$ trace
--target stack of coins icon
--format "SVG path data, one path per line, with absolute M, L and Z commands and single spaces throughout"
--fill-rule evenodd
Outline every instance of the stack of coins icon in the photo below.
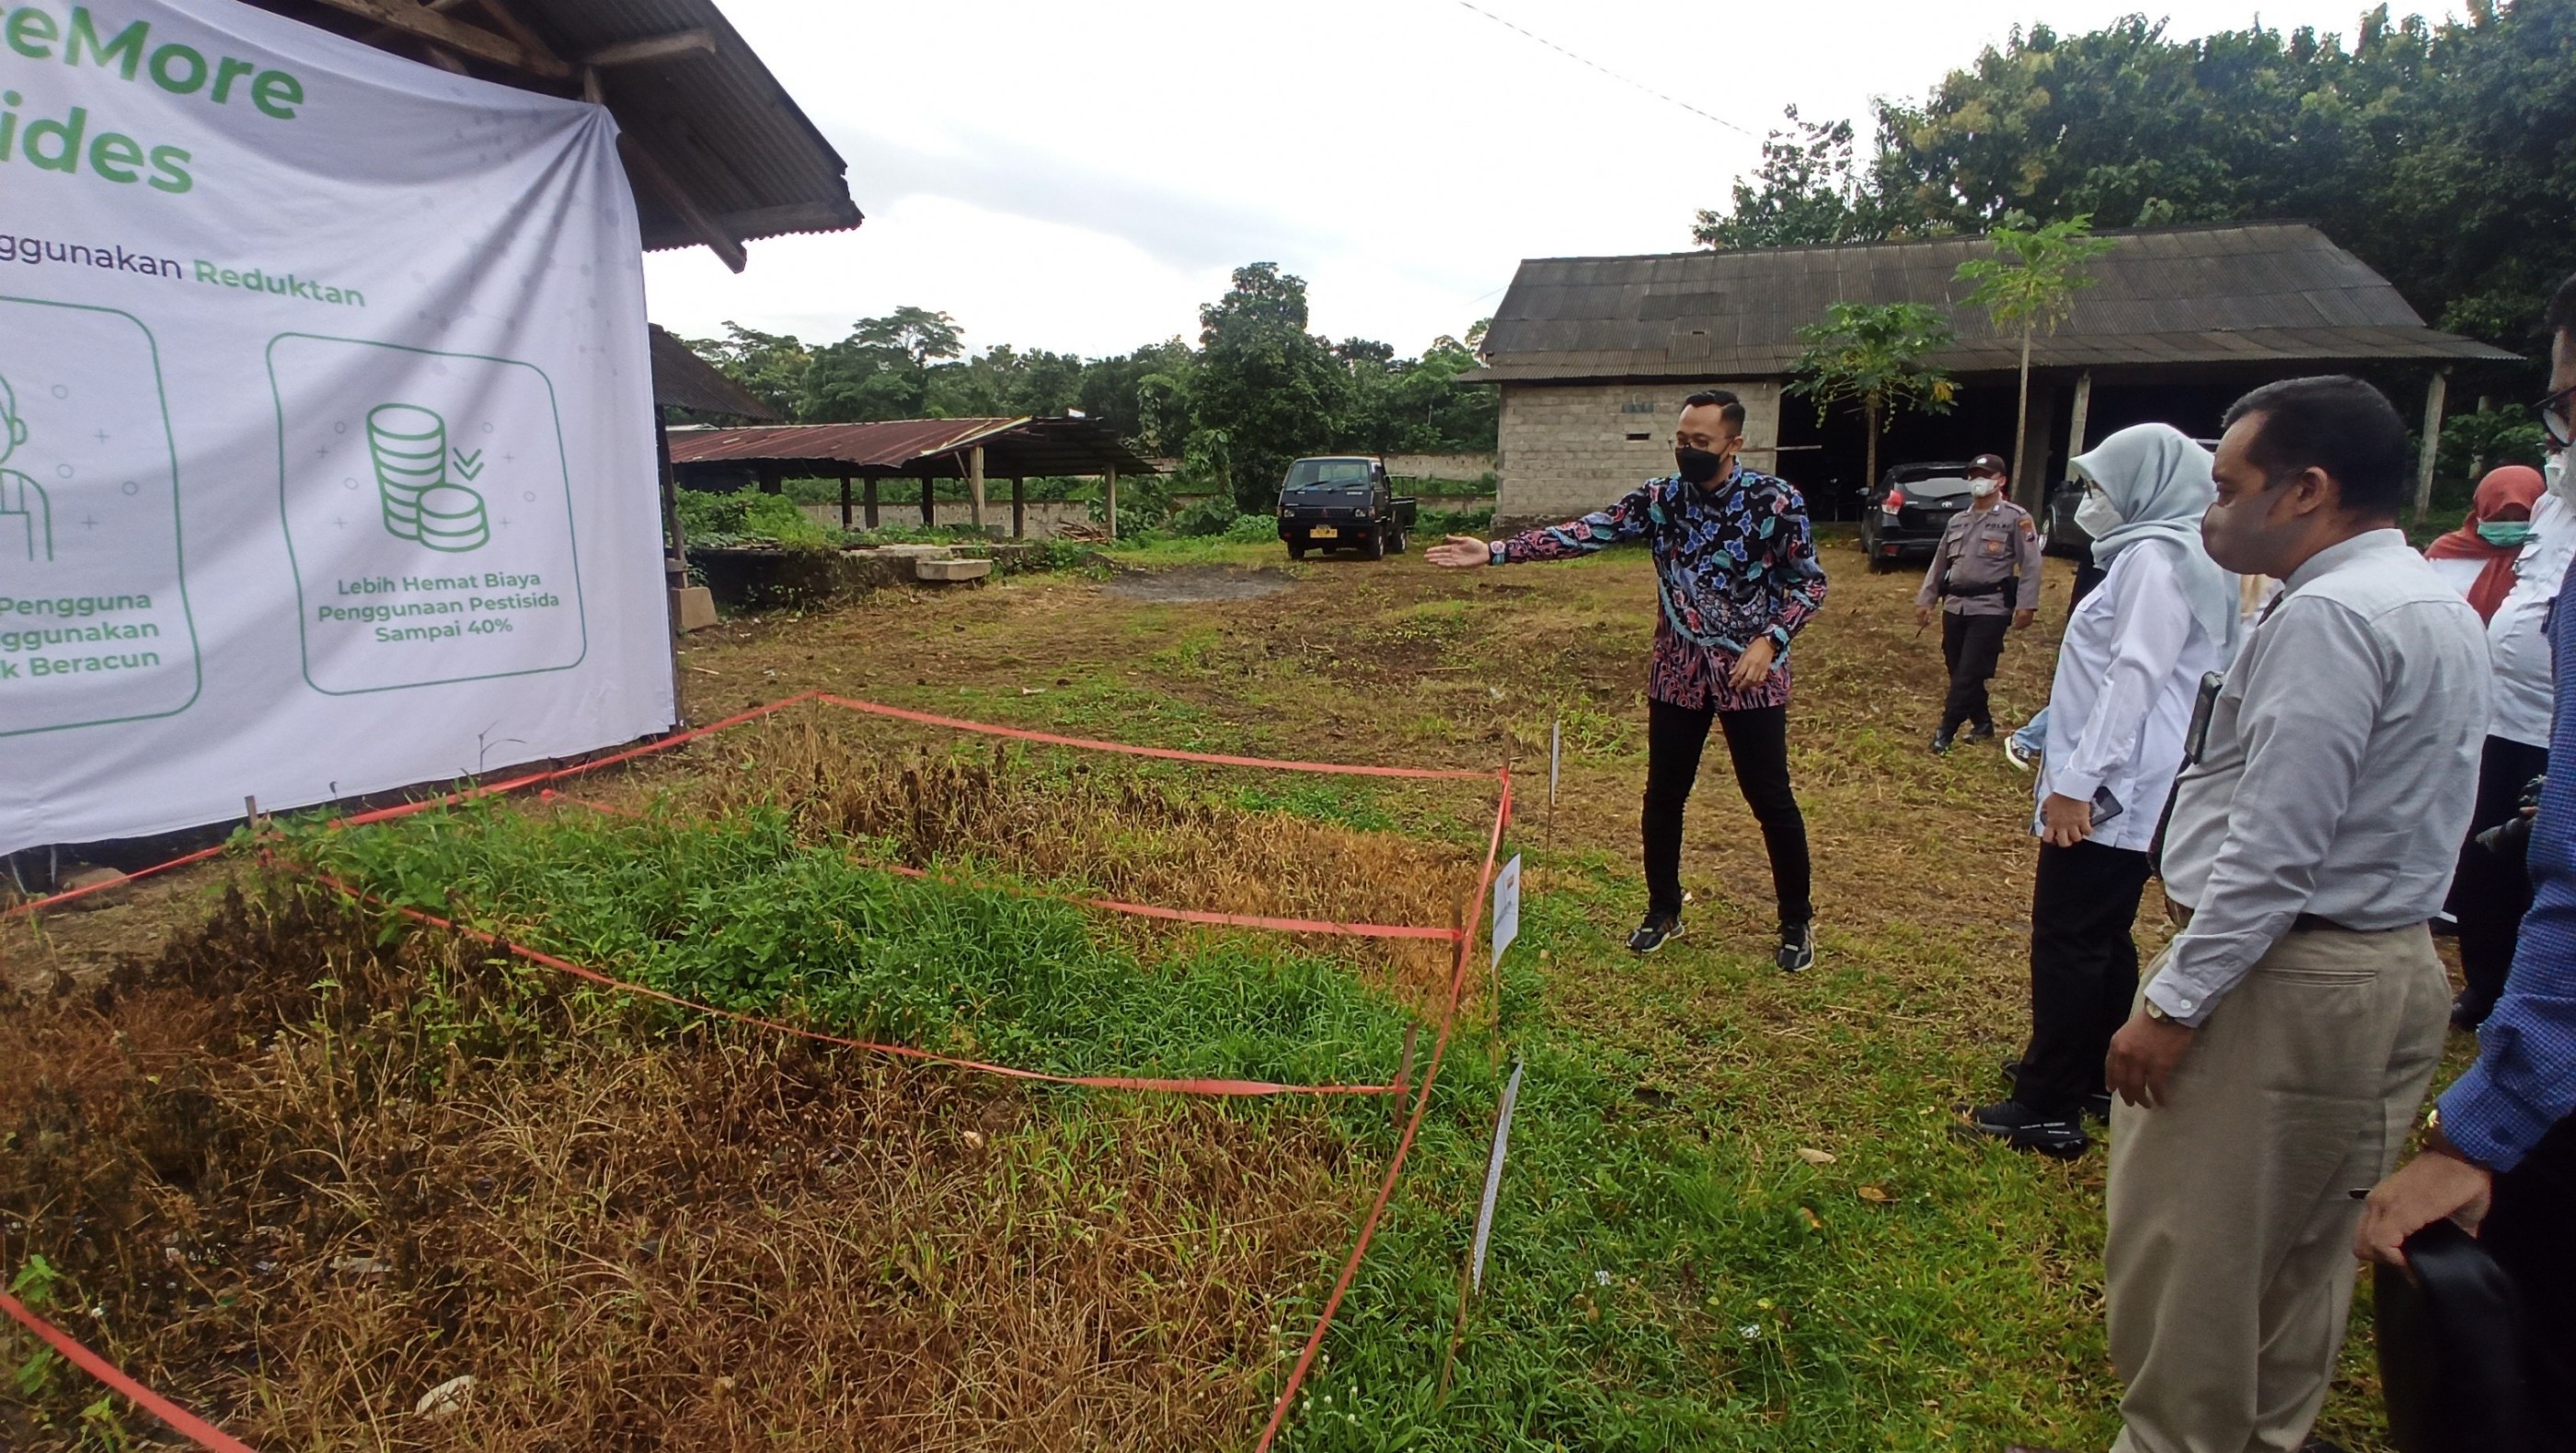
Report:
M 418 541 L 430 549 L 459 554 L 476 549 L 489 541 L 489 531 L 484 502 L 477 492 L 451 483 L 441 483 L 421 492 L 418 502 Z
M 444 419 L 430 410 L 407 404 L 384 404 L 370 410 L 367 417 L 368 444 L 379 487 L 381 509 L 388 533 L 444 552 L 459 553 L 475 549 L 488 542 L 490 532 L 481 495 L 446 478 L 447 437 Z

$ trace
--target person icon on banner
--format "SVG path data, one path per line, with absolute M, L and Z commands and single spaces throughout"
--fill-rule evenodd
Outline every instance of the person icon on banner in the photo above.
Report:
M 7 465 L 16 450 L 27 442 L 28 428 L 18 412 L 14 391 L 5 377 L 0 375 L 0 558 L 15 558 L 22 553 L 28 562 L 52 561 L 53 553 L 49 496 L 33 477 Z

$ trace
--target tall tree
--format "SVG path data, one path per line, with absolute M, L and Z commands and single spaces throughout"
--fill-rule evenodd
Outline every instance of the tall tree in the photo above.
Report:
M 1250 513 L 1271 510 L 1286 465 L 1305 451 L 1329 446 L 1351 390 L 1348 369 L 1326 341 L 1309 333 L 1305 282 L 1266 261 L 1234 269 L 1229 292 L 1201 309 L 1202 348 L 1189 393 L 1198 427 L 1221 430 L 1228 438 L 1234 491 L 1239 507 Z
M 805 345 L 793 336 L 760 332 L 727 320 L 723 339 L 681 339 L 693 352 L 787 418 L 796 418 L 797 404 L 812 357 Z
M 1880 305 L 1837 303 L 1830 306 L 1823 321 L 1798 330 L 1805 347 L 1792 365 L 1789 391 L 1813 400 L 1821 423 L 1828 409 L 1838 403 L 1856 404 L 1863 412 L 1867 430 L 1867 488 L 1876 488 L 1879 446 L 1883 425 L 1908 407 L 1929 414 L 1949 411 L 1956 388 L 1946 373 L 1921 362 L 1923 356 L 1950 342 L 1952 334 L 1940 311 L 1925 304 L 1906 302 Z
M 1885 236 L 1872 213 L 1853 154 L 1854 132 L 1849 120 L 1813 124 L 1802 120 L 1795 105 L 1785 108 L 1786 128 L 1772 130 L 1761 146 L 1761 159 L 1750 182 L 1740 179 L 1733 184 L 1731 205 L 1725 211 L 1700 210 L 1692 230 L 1694 242 L 1719 250 L 1842 243 Z
M 2003 224 L 1988 232 L 1993 254 L 1959 264 L 1954 280 L 1974 285 L 1964 302 L 1984 310 L 2000 333 L 2018 332 L 2020 347 L 2016 427 L 2013 439 L 2013 478 L 2026 495 L 2035 496 L 2040 486 L 2035 476 L 2025 483 L 2020 466 L 2027 425 L 2031 349 L 2035 333 L 2053 333 L 2072 310 L 2076 293 L 2096 282 L 2088 270 L 2089 262 L 2114 246 L 2109 239 L 2092 236 L 2089 216 L 2078 216 L 2039 226 Z M 2040 499 L 2028 496 L 2022 503 L 2035 508 Z

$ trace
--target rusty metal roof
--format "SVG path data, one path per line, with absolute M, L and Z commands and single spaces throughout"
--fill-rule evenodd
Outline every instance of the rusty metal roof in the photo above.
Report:
M 966 450 L 983 447 L 988 477 L 1096 475 L 1110 470 L 1133 475 L 1159 472 L 1153 462 L 1138 454 L 1108 425 L 1088 419 L 968 418 L 671 430 L 669 440 L 673 463 L 681 468 L 730 465 L 768 466 L 829 477 L 847 469 L 857 475 L 957 478 L 966 473 Z
M 405 0 L 250 0 L 263 8 L 414 58 L 519 88 L 566 96 L 595 95 L 618 121 L 647 251 L 709 245 L 739 271 L 742 242 L 764 237 L 855 228 L 864 220 L 847 187 L 845 163 L 711 0 L 487 0 L 435 8 Z
M 1958 374 L 2017 368 L 2019 335 L 1998 335 L 1981 310 L 1959 305 L 1968 288 L 1952 280 L 1958 263 L 1992 252 L 1982 239 L 1958 238 L 1854 245 L 1525 261 L 1500 306 L 1482 348 L 1488 366 L 1463 376 L 1466 382 L 1767 377 L 1786 373 L 1803 346 L 1796 329 L 1820 321 L 1833 302 L 1923 301 L 1946 310 L 1957 341 L 1927 360 Z M 2079 292 L 2064 326 L 2033 341 L 2033 365 L 2087 368 L 2176 364 L 2511 359 L 2510 353 L 2428 327 L 2388 282 L 2312 226 L 2290 222 L 2106 233 L 2116 245 L 2091 266 L 2098 283 Z
M 779 416 L 775 410 L 703 359 L 659 325 L 648 325 L 654 403 L 704 413 L 756 420 L 776 420 Z

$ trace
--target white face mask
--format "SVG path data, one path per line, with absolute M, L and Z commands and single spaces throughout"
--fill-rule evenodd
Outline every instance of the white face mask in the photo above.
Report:
M 1970 480 L 1969 489 L 1973 498 L 1984 499 L 1993 496 L 1997 490 L 1997 484 L 1992 478 L 1978 477 Z
M 2090 537 L 2098 539 L 2125 523 L 2119 512 L 2101 492 L 2088 490 L 2074 514 L 2075 523 Z
M 2566 467 L 2567 451 L 2557 451 L 2547 455 L 2543 468 L 2547 492 L 2570 504 L 2576 504 L 2576 482 L 2569 479 Z

